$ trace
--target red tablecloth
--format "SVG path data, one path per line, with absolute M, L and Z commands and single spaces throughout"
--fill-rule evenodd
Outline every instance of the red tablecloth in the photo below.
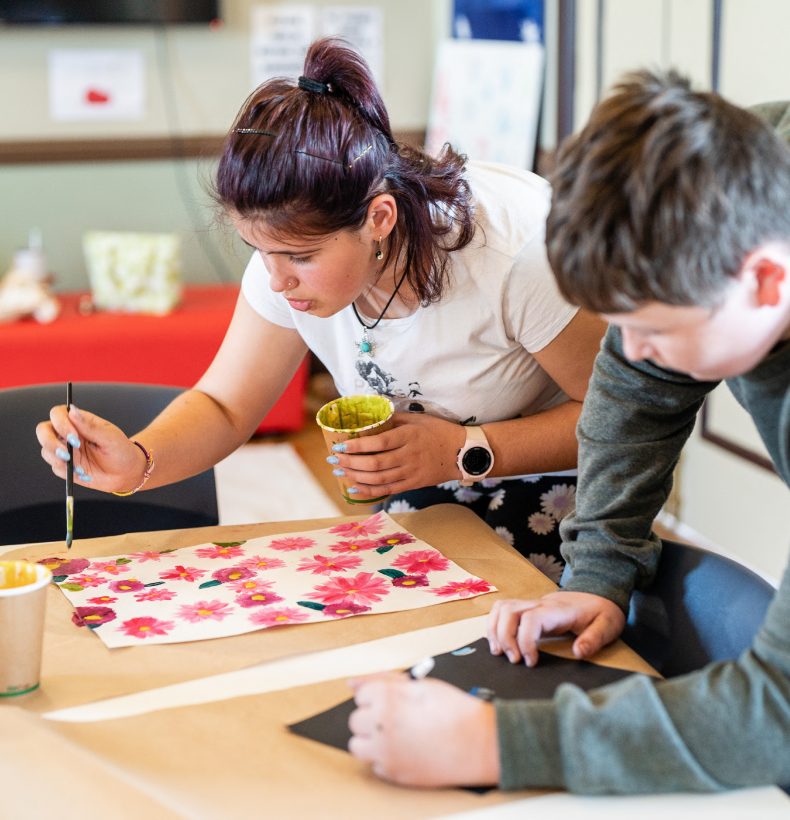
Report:
M 62 307 L 60 316 L 53 323 L 42 325 L 30 319 L 0 325 L 0 388 L 50 382 L 111 381 L 191 386 L 197 381 L 217 351 L 229 323 L 239 291 L 238 284 L 185 287 L 182 303 L 166 316 L 99 312 L 83 315 L 79 312 L 80 300 L 88 295 L 83 292 L 58 294 Z M 303 403 L 309 366 L 306 359 L 286 390 L 259 427 L 258 433 L 294 431 L 301 428 L 304 420 Z

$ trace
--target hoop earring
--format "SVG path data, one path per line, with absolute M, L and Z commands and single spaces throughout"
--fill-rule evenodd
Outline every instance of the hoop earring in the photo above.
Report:
M 375 258 L 379 261 L 383 259 L 384 254 L 382 248 L 382 236 L 380 236 L 377 241 L 378 243 L 378 248 L 375 253 Z

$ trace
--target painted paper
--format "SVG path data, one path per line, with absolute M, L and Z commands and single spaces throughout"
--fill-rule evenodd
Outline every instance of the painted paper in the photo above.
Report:
M 469 574 L 426 543 L 399 527 L 386 513 L 380 512 L 362 521 L 343 522 L 329 528 L 229 542 L 216 542 L 160 552 L 147 550 L 97 559 L 54 557 L 39 562 L 51 568 L 53 579 L 76 609 L 72 618 L 76 626 L 93 629 L 109 648 L 142 644 L 173 643 L 231 636 L 267 628 L 418 608 L 493 592 L 497 589 L 485 580 Z

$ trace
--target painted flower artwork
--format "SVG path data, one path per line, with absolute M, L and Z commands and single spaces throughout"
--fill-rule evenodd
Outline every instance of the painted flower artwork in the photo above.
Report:
M 494 585 L 463 570 L 430 545 L 404 530 L 383 511 L 360 521 L 340 524 L 327 529 L 254 538 L 247 541 L 219 542 L 159 552 L 145 550 L 93 560 L 52 557 L 40 561 L 52 569 L 55 581 L 74 607 L 73 624 L 93 632 L 110 648 L 142 644 L 171 643 L 217 638 L 277 627 L 331 621 L 355 616 L 415 609 L 493 592 Z

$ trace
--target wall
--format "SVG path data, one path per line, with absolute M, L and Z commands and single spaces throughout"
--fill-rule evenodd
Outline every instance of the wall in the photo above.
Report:
M 786 485 L 776 476 L 702 439 L 699 425 L 684 451 L 678 489 L 679 518 L 686 534 L 735 557 L 775 580 L 779 578 L 790 553 L 790 501 Z M 578 26 L 576 124 L 580 128 L 596 100 L 596 49 L 599 6 L 603 11 L 602 83 L 604 91 L 624 71 L 642 67 L 675 67 L 689 76 L 698 88 L 711 87 L 712 2 L 703 0 L 578 0 Z M 770 100 L 790 99 L 790 53 L 785 44 L 790 26 L 790 5 L 782 0 L 723 0 L 720 83 L 720 92 L 738 105 L 749 105 Z
M 217 134 L 223 132 L 250 89 L 248 22 L 253 0 L 224 0 L 225 27 L 219 31 L 172 28 L 164 34 L 144 29 L 74 29 L 0 30 L 0 98 L 4 102 L 0 141 L 108 136 L 119 137 L 171 134 Z M 61 289 L 87 287 L 80 242 L 83 231 L 90 228 L 180 231 L 185 237 L 185 271 L 190 282 L 238 278 L 248 252 L 214 224 L 214 213 L 202 183 L 211 178 L 212 160 L 160 161 L 0 166 L 0 200 L 4 205 L 0 229 L 0 268 L 7 264 L 14 249 L 24 243 L 30 226 L 40 226 Z M 710 84 L 711 0 L 578 0 L 576 121 L 582 124 L 597 97 L 598 9 L 603 8 L 601 82 L 604 89 L 624 70 L 649 65 L 676 66 L 702 87 Z M 679 496 L 681 521 L 700 535 L 776 578 L 786 559 L 790 534 L 790 507 L 785 486 L 775 477 L 706 442 L 696 433 L 686 449 Z M 71 126 L 49 122 L 46 105 L 46 54 L 53 47 L 133 46 L 144 51 L 148 66 L 150 111 L 143 123 Z M 423 129 L 427 119 L 435 42 L 448 32 L 451 0 L 357 0 L 349 5 L 381 5 L 385 16 L 385 75 L 383 90 L 395 130 Z M 781 0 L 724 0 L 721 90 L 739 104 L 790 97 L 790 55 L 785 44 L 790 18 L 790 5 Z M 556 75 L 549 55 L 542 145 L 552 148 L 556 124 L 553 102 Z M 550 47 L 556 32 L 557 0 L 547 0 L 547 35 Z M 178 105 L 166 104 L 171 86 Z
M 144 137 L 222 135 L 251 89 L 249 21 L 251 7 L 266 4 L 266 0 L 223 0 L 224 26 L 215 32 L 205 27 L 0 27 L 0 97 L 3 101 L 3 115 L 0 119 L 0 142 L 106 138 L 123 140 Z M 40 165 L 0 165 L 0 194 L 4 216 L 0 229 L 0 271 L 6 268 L 15 249 L 25 245 L 30 227 L 40 227 L 59 290 L 88 287 L 81 247 L 82 233 L 89 229 L 177 231 L 183 236 L 185 279 L 199 283 L 240 278 L 246 252 L 233 236 L 216 228 L 214 209 L 205 188 L 213 172 L 213 158 L 203 160 L 55 163 Z M 64 123 L 51 121 L 48 114 L 47 55 L 52 48 L 135 48 L 144 52 L 149 106 L 144 120 L 120 123 Z M 344 0 L 344 5 L 382 6 L 384 17 L 384 77 L 382 89 L 395 131 L 423 130 L 426 122 L 435 41 L 449 30 L 449 0 L 432 0 L 427 14 L 424 0 Z M 313 5 L 331 5 L 330 0 L 313 0 Z

